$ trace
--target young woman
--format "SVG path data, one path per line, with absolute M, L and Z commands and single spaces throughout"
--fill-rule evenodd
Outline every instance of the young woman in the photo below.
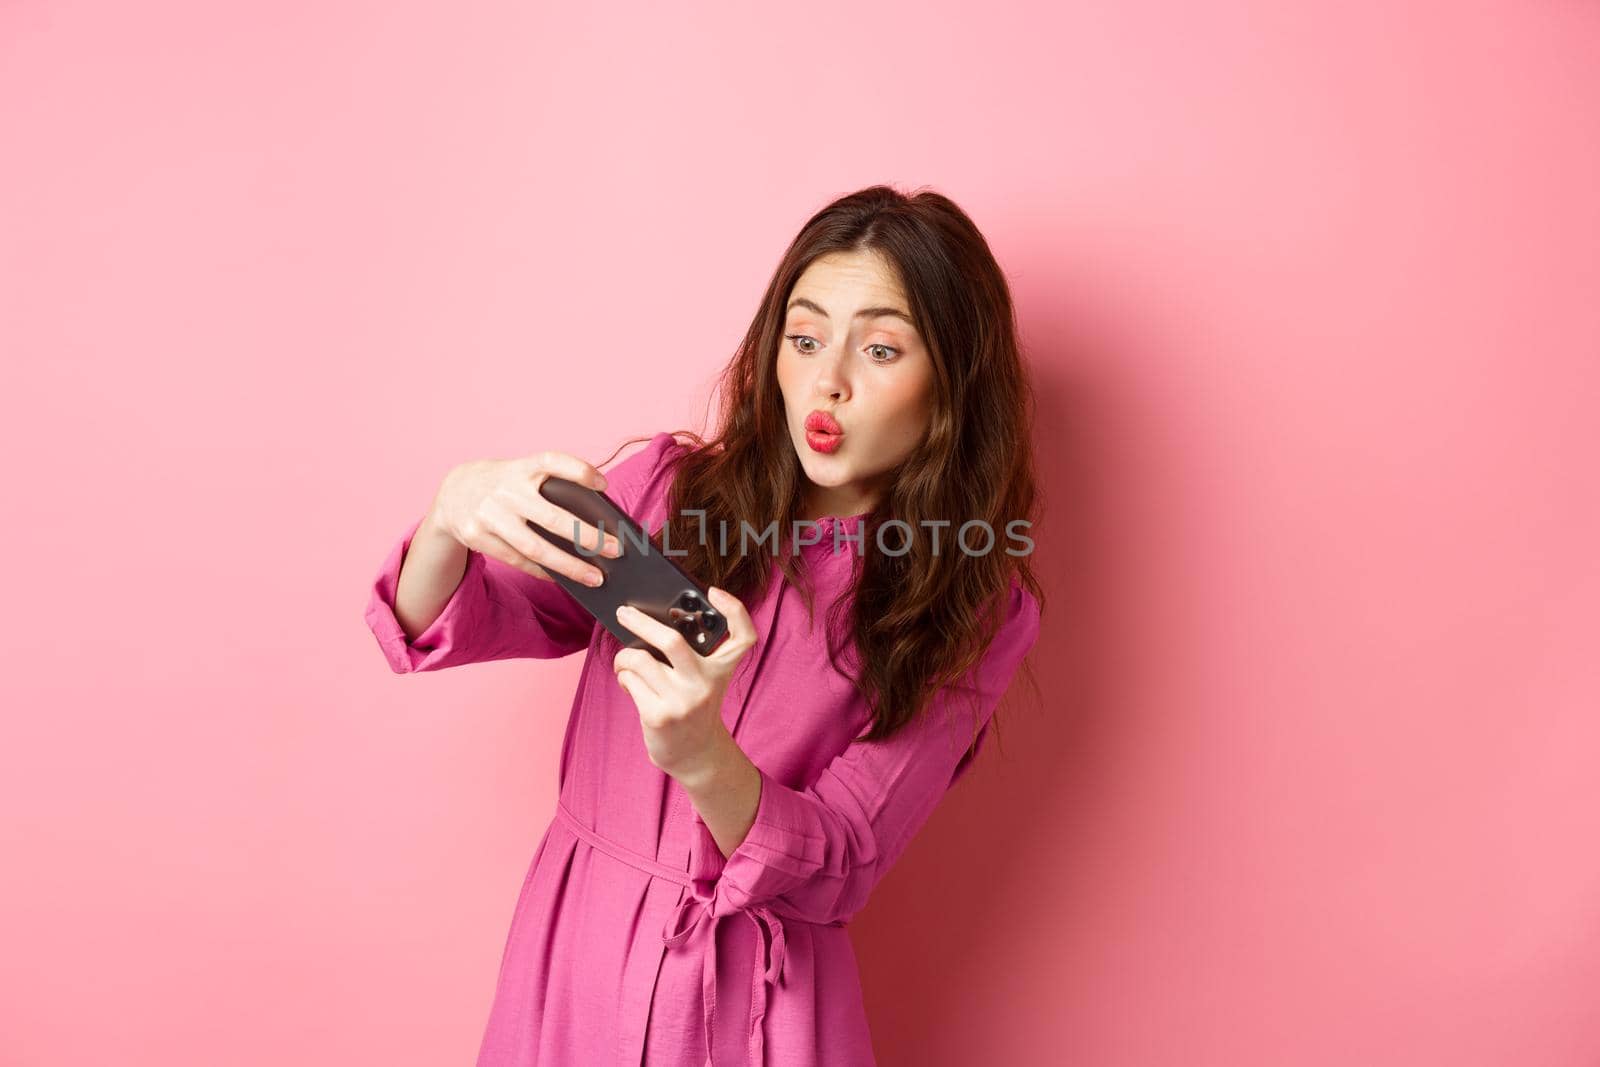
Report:
M 392 549 L 374 583 L 365 617 L 396 673 L 515 657 L 553 658 L 588 649 L 562 744 L 558 805 L 517 898 L 478 1067 L 708 1064 L 863 1065 L 874 1059 L 847 925 L 978 751 L 996 705 L 1037 634 L 1043 597 L 1028 563 L 1035 504 L 1030 442 L 1031 398 L 1020 360 L 1008 287 L 979 230 L 947 197 L 875 186 L 837 200 L 809 219 L 780 262 L 747 335 L 722 377 L 720 425 L 712 439 L 661 432 L 607 474 L 565 452 L 467 463 L 448 473 L 430 509 Z M 673 629 L 637 612 L 618 619 L 669 657 L 669 665 L 622 645 L 546 573 L 582 578 L 599 570 L 538 536 L 528 519 L 570 538 L 575 520 L 536 492 L 551 474 L 600 487 L 706 585 L 732 628 L 723 646 L 703 658 Z M 598 531 L 579 525 L 580 544 L 592 550 Z

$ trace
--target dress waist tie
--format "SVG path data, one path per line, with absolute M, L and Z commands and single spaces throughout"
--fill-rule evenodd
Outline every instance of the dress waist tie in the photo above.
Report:
M 748 917 L 758 931 L 758 949 L 752 974 L 751 997 L 747 1050 L 749 1066 L 760 1067 L 764 1064 L 764 1019 L 767 1008 L 767 984 L 780 984 L 786 953 L 783 917 L 795 922 L 809 921 L 764 905 L 718 911 L 716 902 L 687 871 L 677 870 L 583 826 L 558 798 L 556 814 L 581 840 L 618 860 L 655 877 L 674 882 L 690 890 L 690 895 L 682 897 L 662 930 L 662 940 L 672 950 L 691 940 L 696 931 L 704 929 L 705 944 L 702 959 L 703 1024 L 707 1054 L 706 1067 L 713 1067 L 716 1002 L 716 923 L 737 911 Z M 820 925 L 844 926 L 843 921 Z

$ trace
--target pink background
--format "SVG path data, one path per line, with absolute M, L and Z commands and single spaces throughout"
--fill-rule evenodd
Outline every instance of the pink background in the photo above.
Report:
M 0 343 L 5 348 L 6 734 L 0 749 L 0 997 L 3 1064 L 462 1064 L 476 1052 L 516 889 L 553 806 L 557 751 L 579 661 L 518 660 L 412 678 L 391 675 L 360 615 L 375 567 L 454 463 L 555 447 L 599 460 L 626 436 L 695 423 L 786 241 L 828 198 L 879 180 L 946 191 L 974 215 L 1010 276 L 1041 399 L 1038 441 L 1048 509 L 1036 540 L 1052 600 L 1034 666 L 1049 700 L 1035 712 L 1025 690 L 979 770 L 949 798 L 854 927 L 882 1064 L 1590 1066 L 1600 1061 L 1600 670 L 1594 609 L 1600 596 L 1600 10 L 1592 2 L 694 6 L 351 3 L 9 3 L 0 5 Z

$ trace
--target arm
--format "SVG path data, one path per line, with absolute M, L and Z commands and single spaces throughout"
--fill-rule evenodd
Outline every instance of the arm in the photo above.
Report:
M 396 596 L 401 570 L 415 540 L 429 534 L 426 516 L 414 521 L 388 554 L 370 588 L 364 617 L 394 673 L 412 673 L 509 658 L 558 658 L 586 649 L 598 624 L 594 617 L 554 581 L 545 581 L 477 551 L 427 545 L 428 563 L 446 571 L 462 565 L 453 558 L 459 550 L 466 553 L 464 570 L 437 617 L 412 638 L 396 616 Z M 646 447 L 622 460 L 606 475 L 608 496 L 634 515 L 657 463 L 674 438 L 665 432 L 655 435 Z
M 509 658 L 560 658 L 587 647 L 597 621 L 554 582 L 545 582 L 476 551 L 466 551 L 465 572 L 437 617 L 414 638 L 408 637 L 395 612 L 395 593 L 404 560 L 425 519 L 418 519 L 410 527 L 386 558 L 370 590 L 365 618 L 394 673 L 424 672 L 465 664 Z
M 856 914 L 952 785 L 968 768 L 974 701 L 972 693 L 948 687 L 937 693 L 924 713 L 887 742 L 853 742 L 807 789 L 792 789 L 758 768 L 759 792 L 750 789 L 751 775 L 738 759 L 726 760 L 723 781 L 698 784 L 692 792 L 701 847 L 720 855 L 715 836 L 701 813 L 701 800 L 724 838 L 735 840 L 745 825 L 749 829 L 724 863 L 714 887 L 713 911 L 718 914 L 762 904 L 779 907 L 811 922 L 834 922 Z M 1036 641 L 1040 608 L 1030 593 L 1014 582 L 1003 622 L 986 655 L 969 676 L 975 683 L 980 745 L 993 712 L 1021 660 Z M 739 805 L 753 805 L 753 814 Z

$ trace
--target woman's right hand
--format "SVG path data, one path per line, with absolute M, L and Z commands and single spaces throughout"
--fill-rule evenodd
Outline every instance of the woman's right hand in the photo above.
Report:
M 430 512 L 436 525 L 465 547 L 494 558 L 541 579 L 552 582 L 551 570 L 588 585 L 600 585 L 604 574 L 585 558 L 566 552 L 530 528 L 529 520 L 571 542 L 575 521 L 583 550 L 591 551 L 598 542 L 600 530 L 546 499 L 538 490 L 547 477 L 556 476 L 603 491 L 606 477 L 588 462 L 566 453 L 546 450 L 519 459 L 470 461 L 453 468 L 444 478 Z M 602 554 L 614 557 L 621 554 L 618 538 L 607 532 Z

